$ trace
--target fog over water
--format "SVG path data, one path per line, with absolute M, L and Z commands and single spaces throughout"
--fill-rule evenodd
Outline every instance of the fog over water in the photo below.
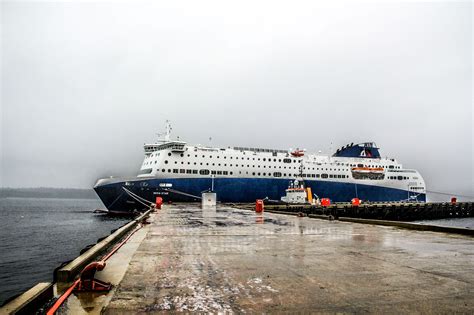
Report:
M 90 188 L 98 177 L 113 175 L 136 175 L 142 160 L 144 142 L 156 141 L 156 132 L 163 131 L 166 118 L 173 122 L 173 134 L 192 144 L 200 143 L 221 146 L 242 146 L 287 149 L 296 147 L 328 153 L 350 142 L 374 141 L 380 146 L 382 155 L 397 158 L 405 167 L 419 170 L 424 177 L 429 190 L 444 191 L 474 195 L 472 73 L 472 2 L 337 2 L 323 5 L 315 1 L 267 2 L 240 1 L 232 3 L 215 1 L 164 2 L 159 4 L 144 2 L 5 2 L 1 4 L 1 160 L 0 187 L 65 187 Z

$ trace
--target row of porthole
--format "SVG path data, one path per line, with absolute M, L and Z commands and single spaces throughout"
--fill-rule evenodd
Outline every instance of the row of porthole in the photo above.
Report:
M 312 178 L 350 178 L 346 175 L 326 174 L 303 174 L 303 177 Z M 161 171 L 164 173 L 169 172 L 167 173 L 182 174 L 198 174 L 198 170 L 184 169 L 162 169 Z M 199 170 L 199 175 L 233 175 L 232 171 L 228 172 L 228 171 L 203 170 Z M 273 175 L 275 177 L 280 177 L 293 176 L 297 177 L 300 174 L 296 174 L 275 172 Z M 252 176 L 267 176 L 267 173 L 260 173 L 252 172 Z M 272 174 L 268 172 L 268 176 L 272 176 Z M 248 172 L 245 173 L 248 174 Z
M 255 166 L 255 165 L 249 166 L 251 165 L 247 165 L 248 168 L 252 167 L 255 168 L 255 167 L 260 168 L 260 165 Z M 349 171 L 346 169 L 347 170 L 341 169 L 334 169 L 334 171 Z M 281 166 L 277 167 L 278 166 L 273 166 L 274 169 L 278 168 L 280 169 L 282 168 Z M 307 169 L 311 171 L 311 168 L 309 168 L 303 167 L 303 170 Z M 169 163 L 168 160 L 165 160 L 164 163 L 167 164 Z M 331 169 L 326 168 L 325 170 L 327 170 L 332 171 L 333 169 L 329 168 Z M 204 165 L 202 161 L 198 164 L 203 165 Z M 232 167 L 233 165 L 234 164 L 229 164 L 229 167 Z M 188 165 L 191 165 L 191 162 L 187 162 Z M 197 165 L 197 162 L 193 162 L 194 165 Z M 212 166 L 215 166 L 215 163 L 211 163 Z M 283 166 L 283 170 L 284 169 L 288 168 L 285 166 Z M 221 166 L 220 162 L 219 164 L 218 162 L 217 166 Z M 227 167 L 227 163 L 222 166 Z M 297 170 L 297 167 L 293 167 L 293 169 Z M 174 161 L 175 164 L 178 164 L 177 161 Z M 181 164 L 184 165 L 184 163 L 182 160 Z M 209 166 L 209 163 L 204 164 L 208 166 Z M 235 167 L 239 167 L 238 163 Z M 263 164 L 263 168 L 266 168 L 265 164 L 264 166 Z M 272 168 L 271 166 L 268 166 L 268 168 Z M 240 166 L 243 167 L 245 167 L 245 165 Z M 291 167 L 288 167 L 289 170 Z M 312 168 L 313 171 L 315 168 Z M 319 170 L 319 168 L 316 169 L 316 170 Z M 324 170 L 322 167 L 321 170 Z
M 408 180 L 409 178 L 410 177 L 402 176 L 389 176 L 388 179 L 395 180 Z
M 262 158 L 257 158 L 258 161 L 262 160 L 263 161 L 267 161 L 267 159 L 270 163 L 272 160 L 272 158 Z M 292 159 L 293 163 L 302 162 L 302 160 L 295 160 L 297 159 L 293 160 Z M 237 160 L 240 159 L 245 160 L 245 158 L 244 157 L 238 158 L 240 157 L 235 157 L 236 161 Z M 273 158 L 273 162 L 277 162 L 277 158 Z M 184 157 L 184 155 L 182 152 L 179 156 Z M 282 159 L 279 159 L 278 158 L 278 162 L 282 162 Z M 202 158 L 206 158 L 206 156 L 202 154 Z M 227 157 L 223 155 L 223 159 L 227 159 Z M 232 156 L 231 155 L 229 159 L 233 159 L 234 157 Z M 170 156 L 173 154 L 169 153 L 168 152 L 168 156 Z M 192 155 L 188 154 L 186 155 L 189 157 Z M 212 155 L 208 157 L 211 159 L 212 159 Z M 247 156 L 247 160 L 250 160 L 249 156 L 248 158 Z M 199 155 L 195 155 L 196 159 L 198 156 Z M 290 159 L 283 159 L 284 160 L 292 160 Z M 216 158 L 221 158 L 218 156 L 216 156 Z M 255 158 L 252 158 L 252 160 L 255 160 Z
M 356 167 L 374 167 L 391 168 L 400 169 L 400 167 L 399 166 L 395 166 L 389 165 L 391 166 L 381 165 L 373 165 L 353 164 L 346 164 L 347 166 Z M 288 160 L 293 161 L 293 163 L 302 162 L 302 160 L 297 160 L 295 159 L 293 160 L 286 158 L 283 161 Z M 277 158 L 273 158 L 273 162 L 277 162 Z M 179 155 L 184 158 L 184 156 L 183 152 Z M 268 158 L 268 161 L 272 162 L 272 158 Z M 262 161 L 266 161 L 267 158 L 262 158 Z M 282 159 L 278 159 L 278 162 L 282 162 L 282 160 Z M 173 155 L 170 153 L 168 153 L 168 157 L 169 156 Z M 186 155 L 189 157 L 192 155 L 188 154 Z M 205 158 L 205 155 L 202 155 L 202 158 Z M 240 158 L 243 160 L 246 158 L 242 157 Z M 196 159 L 199 155 L 195 155 Z M 212 159 L 212 155 L 208 157 Z M 225 159 L 228 157 L 224 156 L 223 158 Z M 230 155 L 230 159 L 233 159 L 232 155 L 231 157 Z M 235 159 L 239 159 L 239 157 L 235 157 Z M 247 160 L 250 160 L 249 156 L 248 158 L 247 156 Z M 260 157 L 256 159 L 260 161 Z M 219 155 L 215 157 L 219 158 Z M 253 161 L 256 158 L 252 158 Z M 340 164 L 339 162 L 338 165 Z
M 378 166 L 376 165 L 351 164 L 347 164 L 347 166 L 354 167 L 373 167 L 390 168 L 389 166 L 381 165 Z M 293 160 L 294 163 L 299 162 L 301 162 L 301 160 Z M 272 160 L 271 158 L 267 158 L 270 163 Z M 277 162 L 277 159 L 273 159 L 273 163 L 274 162 Z M 282 162 L 282 159 L 278 159 L 278 162 Z M 400 169 L 400 167 L 393 167 L 396 169 Z M 263 161 L 266 161 L 266 158 L 262 158 Z M 168 156 L 171 156 L 171 153 L 168 153 Z M 196 159 L 199 155 L 195 155 Z M 169 162 L 165 161 L 165 165 Z M 185 155 L 181 154 L 182 158 Z M 203 158 L 205 158 L 205 155 L 202 155 Z M 237 156 L 235 160 L 239 159 Z M 240 159 L 245 160 L 243 157 Z M 189 153 L 187 157 L 190 157 Z M 210 159 L 213 156 L 209 156 Z M 225 155 L 223 159 L 226 159 Z M 251 158 L 247 158 L 248 161 Z M 253 161 L 256 158 L 252 158 Z M 177 161 L 175 161 L 175 164 L 177 164 Z M 185 162 L 181 162 L 182 165 Z M 315 170 L 315 167 L 311 169 Z M 288 159 L 283 159 L 283 160 L 287 160 Z M 196 162 L 193 163 L 196 165 Z M 190 162 L 188 162 L 189 166 Z M 216 157 L 219 158 L 219 156 Z M 229 158 L 232 159 L 232 157 Z M 257 159 L 260 160 L 260 158 Z M 203 165 L 202 162 L 201 165 Z M 327 167 L 326 170 L 328 170 Z M 326 164 L 328 163 L 323 163 Z M 310 169 L 312 168 L 307 168 Z M 333 169 L 328 169 L 331 170 Z

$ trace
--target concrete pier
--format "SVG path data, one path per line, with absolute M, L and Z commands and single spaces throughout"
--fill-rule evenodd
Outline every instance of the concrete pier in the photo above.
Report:
M 225 207 L 201 210 L 197 205 L 167 205 L 150 217 L 151 223 L 131 238 L 129 242 L 110 259 L 107 267 L 96 276 L 115 285 L 109 295 L 83 293 L 70 297 L 62 313 L 87 313 L 124 314 L 150 312 L 157 313 L 168 311 L 185 312 L 344 312 L 398 313 L 402 312 L 445 313 L 459 312 L 470 313 L 474 311 L 474 237 L 423 231 L 415 231 L 384 226 L 324 220 L 270 213 L 256 214 L 251 211 Z

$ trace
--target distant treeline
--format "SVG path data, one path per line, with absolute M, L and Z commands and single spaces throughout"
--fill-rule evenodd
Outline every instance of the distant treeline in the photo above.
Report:
M 0 188 L 0 198 L 13 197 L 20 197 L 43 198 L 54 198 L 77 199 L 94 199 L 98 197 L 92 189 L 83 189 L 61 188 Z

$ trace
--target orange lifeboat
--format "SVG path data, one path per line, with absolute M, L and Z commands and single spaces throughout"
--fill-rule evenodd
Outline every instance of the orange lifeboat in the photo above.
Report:
M 291 151 L 291 155 L 294 157 L 300 157 L 304 156 L 304 150 L 296 150 L 292 152 Z
M 373 168 L 369 167 L 356 167 L 352 168 L 352 171 L 364 173 L 382 173 L 384 172 L 384 168 L 378 167 Z
M 363 179 L 380 180 L 384 179 L 385 175 L 384 168 L 380 167 L 355 167 L 351 169 L 352 173 L 354 179 Z

